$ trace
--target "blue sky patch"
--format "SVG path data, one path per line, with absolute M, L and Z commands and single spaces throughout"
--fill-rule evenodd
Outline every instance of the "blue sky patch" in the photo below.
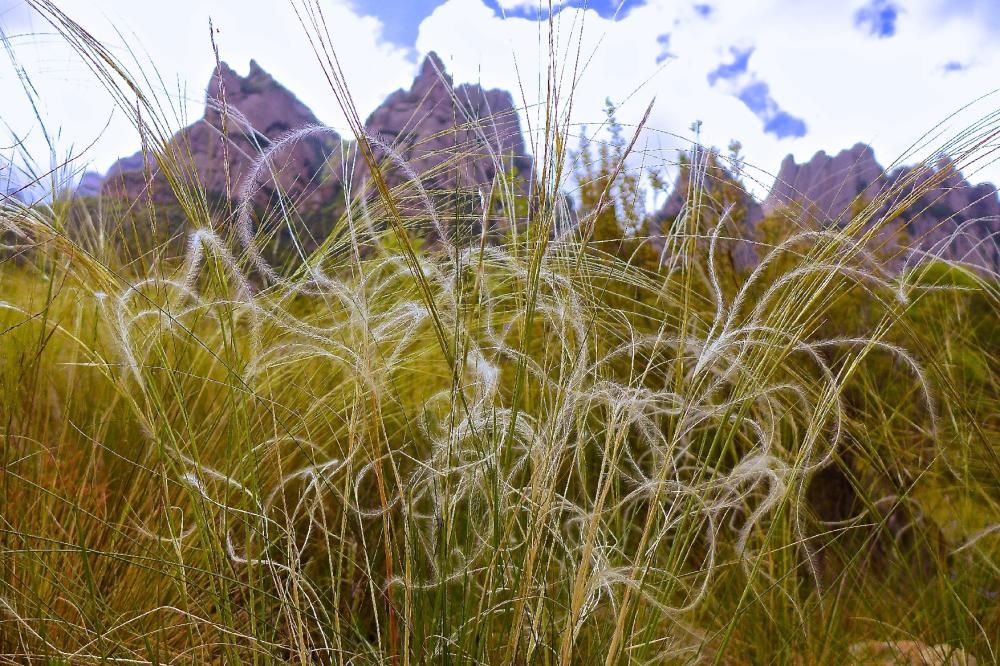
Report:
M 759 116 L 767 112 L 769 105 L 774 104 L 770 96 L 769 85 L 761 81 L 756 81 L 745 86 L 737 95 L 740 100 L 753 112 Z
M 764 123 L 764 131 L 780 139 L 789 138 L 799 138 L 806 135 L 807 129 L 805 121 L 781 109 L 771 94 L 769 86 L 766 82 L 758 80 L 754 74 L 749 72 L 749 60 L 754 50 L 752 47 L 743 49 L 731 47 L 730 51 L 733 57 L 731 62 L 720 64 L 707 75 L 708 83 L 714 87 L 720 80 L 728 82 L 726 86 L 748 109 Z
M 710 85 L 714 85 L 719 80 L 732 80 L 747 72 L 749 60 L 754 50 L 753 48 L 739 49 L 731 46 L 730 51 L 733 56 L 733 61 L 729 63 L 723 63 L 710 72 L 707 77 Z
M 759 118 L 764 122 L 764 131 L 773 135 L 779 139 L 790 138 L 800 138 L 806 135 L 807 129 L 805 121 L 792 115 L 781 109 L 771 95 L 768 84 L 762 81 L 753 81 L 742 88 L 737 95 L 738 99 Z
M 708 18 L 713 14 L 714 9 L 711 5 L 704 3 L 694 4 L 694 9 L 697 15 L 703 18 Z
M 807 132 L 807 127 L 804 121 L 784 111 L 779 110 L 772 118 L 765 123 L 765 132 L 772 134 L 779 139 L 790 138 L 800 138 L 805 136 Z
M 667 33 L 657 36 L 657 42 L 660 46 L 661 50 L 656 59 L 656 64 L 661 64 L 668 59 L 669 59 L 678 57 L 669 50 L 670 46 L 670 41 L 671 35 Z
M 630 11 L 645 4 L 647 0 L 569 0 L 559 5 L 555 10 L 555 14 L 567 7 L 584 8 L 596 11 L 602 18 L 609 19 L 613 18 L 618 19 L 624 18 Z M 515 9 L 502 10 L 497 0 L 482 0 L 486 5 L 492 9 L 497 16 L 502 16 L 542 20 L 548 18 L 548 0 L 534 0 L 523 7 Z
M 857 10 L 854 16 L 854 23 L 855 27 L 877 38 L 888 38 L 895 35 L 897 29 L 896 25 L 900 12 L 899 7 L 891 0 L 871 0 L 867 5 Z
M 395 45 L 406 48 L 411 48 L 415 46 L 420 23 L 425 19 L 439 6 L 444 4 L 445 0 L 351 0 L 351 4 L 358 13 L 379 19 L 383 25 L 383 38 Z
M 394 45 L 406 48 L 414 48 L 420 23 L 425 19 L 439 6 L 444 4 L 445 0 L 349 0 L 354 10 L 363 15 L 372 16 L 380 20 L 383 25 L 383 38 Z M 566 7 L 588 8 L 593 10 L 606 19 L 623 18 L 633 9 L 646 3 L 646 0 L 569 0 L 556 8 L 556 13 Z M 547 11 L 548 0 L 533 0 L 522 7 L 506 10 L 505 16 L 541 20 L 548 18 Z M 499 16 L 505 15 L 497 0 L 481 0 Z

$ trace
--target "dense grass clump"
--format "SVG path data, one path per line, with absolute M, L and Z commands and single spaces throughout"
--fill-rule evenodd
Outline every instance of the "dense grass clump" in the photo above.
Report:
M 122 99 L 138 93 L 147 145 L 173 180 L 186 227 L 168 242 L 133 232 L 100 206 L 57 198 L 51 204 L 3 206 L 0 276 L 0 653 L 5 661 L 60 663 L 849 663 L 917 653 L 929 660 L 997 659 L 1000 619 L 997 526 L 1000 522 L 997 276 L 939 261 L 899 262 L 873 248 L 883 221 L 863 206 L 843 229 L 784 228 L 758 240 L 756 264 L 743 270 L 730 258 L 738 212 L 722 195 L 712 160 L 693 161 L 686 209 L 653 240 L 634 213 L 638 181 L 623 166 L 633 146 L 618 136 L 582 172 L 581 209 L 572 215 L 555 185 L 570 181 L 567 116 L 554 97 L 548 103 L 532 196 L 525 201 L 507 178 L 459 198 L 426 193 L 415 178 L 391 191 L 382 174 L 400 165 L 378 160 L 352 108 L 315 4 L 295 4 L 358 137 L 356 149 L 372 170 L 314 253 L 277 264 L 260 253 L 268 232 L 238 203 L 213 205 L 159 147 L 167 136 L 137 78 L 52 5 L 38 5 Z M 432 244 L 416 236 L 429 220 L 440 226 Z

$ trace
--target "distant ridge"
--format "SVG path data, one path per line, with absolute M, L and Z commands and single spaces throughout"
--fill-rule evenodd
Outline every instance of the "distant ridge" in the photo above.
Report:
M 717 160 L 708 160 L 711 179 L 734 186 L 725 188 L 731 201 L 705 203 L 720 206 L 739 203 L 746 212 L 738 235 L 752 241 L 761 218 L 779 212 L 812 226 L 844 225 L 854 212 L 898 184 L 897 202 L 933 181 L 933 185 L 899 215 L 890 231 L 902 231 L 909 248 L 946 259 L 960 261 L 995 271 L 1000 270 L 1000 251 L 995 238 L 1000 234 L 1000 199 L 993 184 L 971 185 L 947 158 L 932 166 L 900 167 L 886 174 L 869 146 L 859 143 L 832 156 L 821 151 L 801 165 L 790 154 L 783 161 L 771 191 L 761 203 L 739 188 L 736 178 Z M 473 190 L 491 184 L 499 170 L 520 173 L 522 190 L 526 193 L 533 167 L 511 93 L 468 84 L 455 86 L 439 57 L 433 52 L 426 57 L 409 89 L 394 92 L 366 119 L 365 130 L 394 155 L 376 145 L 376 156 L 385 160 L 388 185 L 400 185 L 411 178 L 404 169 L 390 163 L 402 158 L 428 191 Z M 206 92 L 206 107 L 203 117 L 171 138 L 167 149 L 207 191 L 218 197 L 235 197 L 245 185 L 254 160 L 272 143 L 288 132 L 320 124 L 312 112 L 255 61 L 251 61 L 248 76 L 242 77 L 223 62 L 213 73 Z M 273 200 L 277 185 L 305 213 L 322 210 L 343 194 L 345 177 L 351 178 L 354 192 L 367 181 L 367 165 L 354 154 L 353 146 L 331 131 L 311 133 L 279 153 L 269 172 L 250 185 L 254 203 L 264 205 Z M 173 193 L 165 177 L 139 153 L 115 162 L 104 179 L 90 173 L 79 191 L 136 200 L 148 196 L 153 202 L 173 201 Z M 668 232 L 662 226 L 680 214 L 687 196 L 690 166 L 683 166 L 664 207 L 654 216 L 653 236 Z M 740 264 L 752 265 L 756 255 L 745 242 L 737 259 Z M 893 202 L 886 202 L 877 215 L 888 213 Z
M 853 216 L 878 198 L 882 202 L 877 210 L 867 211 L 873 221 L 881 221 L 889 214 L 899 212 L 880 234 L 888 251 L 904 262 L 909 252 L 958 262 L 1000 273 L 1000 195 L 991 183 L 971 185 L 947 157 L 933 165 L 903 166 L 886 173 L 869 146 L 859 143 L 832 156 L 821 151 L 801 165 L 790 155 L 785 158 L 769 194 L 760 202 L 746 192 L 716 154 L 708 150 L 708 157 L 700 160 L 705 171 L 705 192 L 699 204 L 710 208 L 716 217 L 740 211 L 739 229 L 730 221 L 725 235 L 754 241 L 758 223 L 769 215 L 780 215 L 804 229 L 845 226 Z M 692 155 L 686 155 L 670 194 L 653 221 L 653 237 L 669 232 L 668 228 L 687 205 Z M 734 259 L 743 267 L 754 264 L 759 257 L 751 242 L 739 242 Z M 919 191 L 923 192 L 901 211 L 894 210 Z

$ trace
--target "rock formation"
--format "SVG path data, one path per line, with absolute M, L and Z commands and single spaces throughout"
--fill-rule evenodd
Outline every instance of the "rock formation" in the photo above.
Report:
M 76 187 L 74 195 L 80 197 L 91 197 L 99 195 L 102 186 L 104 181 L 104 176 L 95 171 L 87 171 L 82 174 Z
M 897 168 L 885 174 L 869 147 L 859 144 L 832 157 L 821 151 L 801 166 L 790 155 L 784 160 L 774 186 L 763 204 L 768 214 L 784 208 L 788 214 L 812 225 L 845 225 L 855 211 L 872 201 L 879 201 L 873 220 L 891 218 L 887 233 L 903 232 L 902 243 L 920 252 L 967 263 L 994 271 L 1000 269 L 1000 250 L 997 245 L 997 235 L 1000 231 L 1000 200 L 995 187 L 989 184 L 971 185 L 950 160 L 944 159 L 933 165 Z
M 995 272 L 1000 270 L 1000 203 L 996 187 L 988 183 L 971 185 L 947 158 L 930 168 L 903 168 L 893 171 L 889 176 L 889 181 L 897 184 L 900 190 L 882 209 L 883 214 L 899 207 L 898 203 L 917 193 L 915 201 L 900 213 L 899 219 L 914 246 L 932 255 L 985 268 Z
M 296 199 L 332 197 L 331 186 L 322 179 L 330 156 L 339 153 L 339 137 L 329 133 L 306 136 L 276 154 L 263 175 L 250 184 L 247 180 L 253 166 L 272 143 L 290 131 L 320 124 L 311 111 L 255 62 L 251 60 L 249 75 L 241 77 L 224 63 L 220 64 L 209 83 L 205 111 L 202 119 L 171 137 L 164 155 L 174 166 L 175 173 L 196 179 L 207 192 L 236 199 L 244 185 L 249 185 L 255 202 L 265 205 L 278 186 L 284 194 Z M 140 153 L 118 161 L 110 170 L 101 191 L 103 195 L 116 195 L 134 199 L 148 192 L 154 202 L 170 201 L 173 196 L 168 180 L 154 162 Z
M 275 140 L 294 130 L 319 126 L 319 121 L 307 107 L 252 60 L 248 77 L 241 77 L 223 63 L 213 75 L 207 90 L 207 107 L 202 119 L 173 136 L 167 147 L 166 156 L 216 197 L 235 198 L 247 187 L 255 204 L 263 206 L 273 201 L 276 188 L 296 202 L 299 213 L 314 212 L 333 202 L 343 189 L 343 155 L 353 164 L 352 187 L 354 194 L 368 178 L 368 165 L 333 133 L 316 129 L 275 153 L 269 170 L 251 174 L 252 166 Z M 416 173 L 426 191 L 472 190 L 490 184 L 498 172 L 518 171 L 525 186 L 530 180 L 531 166 L 511 94 L 474 85 L 454 86 L 437 55 L 428 55 L 410 89 L 397 91 L 372 113 L 365 124 L 390 187 L 410 181 Z M 146 194 L 155 202 L 173 201 L 173 195 L 166 177 L 141 152 L 118 161 L 109 172 L 100 193 L 136 199 Z M 393 162 L 398 155 L 407 163 L 405 168 Z
M 994 234 L 1000 233 L 1000 200 L 993 185 L 971 186 L 948 160 L 931 167 L 899 168 L 886 175 L 869 147 L 859 144 L 832 157 L 821 151 L 802 165 L 789 156 L 784 160 L 773 189 L 760 206 L 714 155 L 707 160 L 704 204 L 716 219 L 729 209 L 728 235 L 752 239 L 759 220 L 779 210 L 810 225 L 845 224 L 856 209 L 873 200 L 883 199 L 878 215 L 884 215 L 911 192 L 921 193 L 894 221 L 889 231 L 904 231 L 912 248 L 995 270 L 1000 269 L 1000 255 Z M 165 153 L 175 172 L 200 183 L 213 198 L 236 198 L 246 189 L 258 207 L 272 204 L 278 190 L 292 199 L 302 215 L 322 210 L 336 201 L 345 188 L 345 172 L 350 172 L 352 196 L 365 191 L 362 186 L 371 180 L 368 167 L 353 148 L 330 130 L 307 131 L 273 155 L 268 169 L 251 174 L 252 167 L 275 141 L 291 132 L 320 126 L 314 114 L 254 61 L 246 78 L 221 63 L 208 85 L 206 109 L 202 118 L 170 139 Z M 526 193 L 533 169 L 512 95 L 470 84 L 455 85 L 434 53 L 427 56 L 410 88 L 394 92 L 364 123 L 389 187 L 412 183 L 415 173 L 431 199 L 458 194 L 471 196 L 493 183 L 498 173 L 518 173 L 521 193 Z M 148 196 L 156 203 L 175 200 L 169 182 L 154 160 L 139 153 L 116 162 L 100 186 L 100 194 L 136 198 Z M 677 182 L 664 207 L 654 217 L 653 234 L 662 238 L 688 198 L 691 167 L 683 164 Z M 751 265 L 756 257 L 750 243 L 737 243 L 733 254 L 738 264 Z M 100 181 L 89 173 L 81 193 Z M 402 197 L 416 193 L 411 186 Z M 344 155 L 352 168 L 344 169 Z
M 438 56 L 432 52 L 423 62 L 419 73 L 409 90 L 396 90 L 364 123 L 367 131 L 393 148 L 420 177 L 425 188 L 434 190 L 470 189 L 491 183 L 499 170 L 509 174 L 515 168 L 525 184 L 530 181 L 532 162 L 527 153 L 518 115 L 511 94 L 500 90 L 485 90 L 479 85 L 462 84 L 455 88 Z M 387 178 L 392 186 L 410 179 L 397 167 Z M 385 158 L 386 151 L 376 149 L 376 154 Z
M 714 153 L 709 153 L 704 169 L 704 181 L 702 185 L 705 195 L 701 203 L 709 207 L 716 213 L 721 214 L 731 205 L 743 209 L 741 219 L 752 228 L 765 216 L 762 207 L 743 187 L 732 173 Z M 705 162 L 696 155 L 687 155 L 682 159 L 678 176 L 666 201 L 657 216 L 662 221 L 675 219 L 689 202 L 690 192 L 691 165 L 693 161 Z
M 666 201 L 654 218 L 652 228 L 654 240 L 661 239 L 671 233 L 671 227 L 684 210 L 692 205 L 691 180 L 693 173 L 703 176 L 700 186 L 701 194 L 697 201 L 703 223 L 713 225 L 721 221 L 725 222 L 720 236 L 735 240 L 724 243 L 728 248 L 736 266 L 741 269 L 749 268 L 757 261 L 757 254 L 751 241 L 755 238 L 756 226 L 765 217 L 762 207 L 740 183 L 738 178 L 727 168 L 720 157 L 713 151 L 704 152 L 696 150 L 682 158 L 678 175 Z M 698 233 L 708 233 L 711 229 L 701 228 Z
M 875 196 L 882 184 L 883 169 L 875 160 L 873 151 L 866 145 L 859 143 L 850 149 L 843 151 L 832 157 L 820 150 L 808 163 L 799 165 L 790 154 L 783 160 L 774 185 L 762 204 L 766 213 L 771 213 L 782 207 L 801 207 L 805 213 L 822 221 L 837 221 L 848 211 L 859 194 L 864 193 L 871 199 Z

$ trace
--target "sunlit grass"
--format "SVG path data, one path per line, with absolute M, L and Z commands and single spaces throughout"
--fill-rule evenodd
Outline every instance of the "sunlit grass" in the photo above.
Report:
M 840 231 L 792 230 L 759 246 L 757 267 L 739 274 L 721 260 L 732 221 L 712 213 L 709 165 L 653 267 L 595 231 L 632 145 L 605 166 L 594 203 L 573 226 L 555 186 L 566 182 L 567 101 L 550 98 L 530 206 L 504 177 L 470 196 L 479 206 L 473 217 L 448 210 L 410 174 L 409 183 L 391 190 L 382 173 L 399 166 L 389 145 L 363 132 L 315 4 L 294 3 L 355 134 L 372 176 L 315 252 L 287 263 L 272 262 L 248 204 L 218 218 L 179 157 L 160 150 L 169 136 L 157 102 L 139 92 L 144 136 L 173 186 L 188 224 L 171 243 L 136 237 L 130 227 L 72 202 L 2 208 L 4 253 L 0 271 L 0 428 L 4 445 L 0 498 L 0 654 L 12 663 L 46 659 L 72 663 L 848 663 L 873 650 L 901 651 L 902 641 L 964 650 L 986 664 L 997 658 L 999 497 L 996 277 L 918 257 L 902 270 L 870 248 L 880 223 L 872 205 Z M 36 3 L 123 101 L 144 88 L 109 52 L 45 1 Z M 436 242 L 423 248 L 417 231 L 437 224 Z

